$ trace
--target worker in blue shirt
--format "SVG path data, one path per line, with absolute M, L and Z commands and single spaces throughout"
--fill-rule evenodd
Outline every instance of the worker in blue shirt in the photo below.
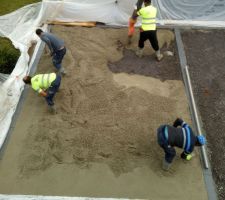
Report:
M 173 147 L 178 147 L 183 149 L 183 151 L 181 154 L 181 158 L 187 160 L 191 160 L 192 157 L 191 154 L 193 151 L 195 146 L 201 146 L 205 144 L 206 140 L 204 136 L 200 135 L 196 136 L 190 126 L 181 119 L 179 118 L 178 118 L 174 121 L 173 126 L 167 125 L 162 125 L 158 128 L 157 133 L 158 143 L 163 149 L 165 153 L 165 157 L 163 160 L 163 167 L 164 171 L 169 169 L 174 158 L 176 154 L 175 148 Z
M 50 52 L 51 57 L 52 55 L 52 60 L 53 64 L 57 70 L 60 74 L 64 75 L 66 74 L 65 70 L 62 66 L 61 64 L 64 57 L 66 53 L 66 49 L 64 43 L 64 41 L 58 38 L 54 35 L 50 33 L 44 32 L 40 29 L 38 29 L 37 28 L 36 33 L 40 38 L 42 41 L 46 43 L 49 48 Z

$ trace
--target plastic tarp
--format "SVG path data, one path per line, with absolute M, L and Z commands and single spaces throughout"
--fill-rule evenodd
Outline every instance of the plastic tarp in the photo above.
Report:
M 8 37 L 13 42 L 14 46 L 20 50 L 21 54 L 13 72 L 8 77 L 0 75 L 7 78 L 0 79 L 6 81 L 0 82 L 0 126 L 1 130 L 0 135 L 0 148 L 1 148 L 10 126 L 11 120 L 17 105 L 24 86 L 22 79 L 30 70 L 28 65 L 29 59 L 28 50 L 33 40 L 37 41 L 38 39 L 34 33 L 36 28 L 47 21 L 97 21 L 102 22 L 108 25 L 121 26 L 127 26 L 129 17 L 132 13 L 136 0 L 63 0 L 59 1 L 51 0 L 43 0 L 42 2 L 26 6 L 12 13 L 0 17 L 0 36 Z M 157 20 L 159 24 L 187 25 L 213 27 L 225 27 L 225 0 L 152 0 L 152 4 L 158 8 Z M 136 24 L 140 26 L 140 21 Z

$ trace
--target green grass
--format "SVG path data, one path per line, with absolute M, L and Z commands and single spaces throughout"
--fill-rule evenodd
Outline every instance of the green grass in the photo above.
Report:
M 19 50 L 15 49 L 10 40 L 9 40 L 5 38 L 0 38 L 0 73 L 3 73 L 10 74 L 14 68 L 20 54 Z M 16 10 L 26 5 L 39 2 L 42 0 L 0 0 L 0 16 L 3 15 L 7 14 Z
M 10 41 L 6 38 L 1 38 L 0 43 L 0 73 L 9 74 L 12 72 L 15 66 L 20 55 L 20 54 L 19 50 L 14 48 Z
M 26 5 L 39 2 L 42 0 L 0 0 L 0 15 L 4 15 L 16 10 Z

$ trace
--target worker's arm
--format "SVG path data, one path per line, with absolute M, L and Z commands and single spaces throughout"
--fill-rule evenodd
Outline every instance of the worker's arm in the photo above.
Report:
M 41 38 L 43 42 L 44 41 L 47 45 L 48 46 L 51 53 L 51 57 L 54 53 L 54 50 L 53 49 L 50 41 L 46 36 L 42 36 Z
M 138 12 L 141 8 L 144 0 L 138 0 L 136 4 L 137 8 L 137 10 Z
M 40 88 L 38 84 L 32 84 L 32 88 L 40 95 L 44 97 L 48 96 L 47 95 L 47 92 L 44 90 Z
M 143 13 L 143 9 L 138 10 L 136 12 L 137 16 L 141 16 Z
M 42 92 L 39 92 L 40 95 L 44 97 L 48 96 L 47 95 L 47 93 L 43 90 L 40 91 Z

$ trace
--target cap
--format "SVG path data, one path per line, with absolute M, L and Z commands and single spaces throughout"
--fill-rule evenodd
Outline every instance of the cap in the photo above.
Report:
M 198 141 L 201 145 L 204 145 L 206 143 L 206 139 L 203 135 L 200 135 L 196 136 Z

